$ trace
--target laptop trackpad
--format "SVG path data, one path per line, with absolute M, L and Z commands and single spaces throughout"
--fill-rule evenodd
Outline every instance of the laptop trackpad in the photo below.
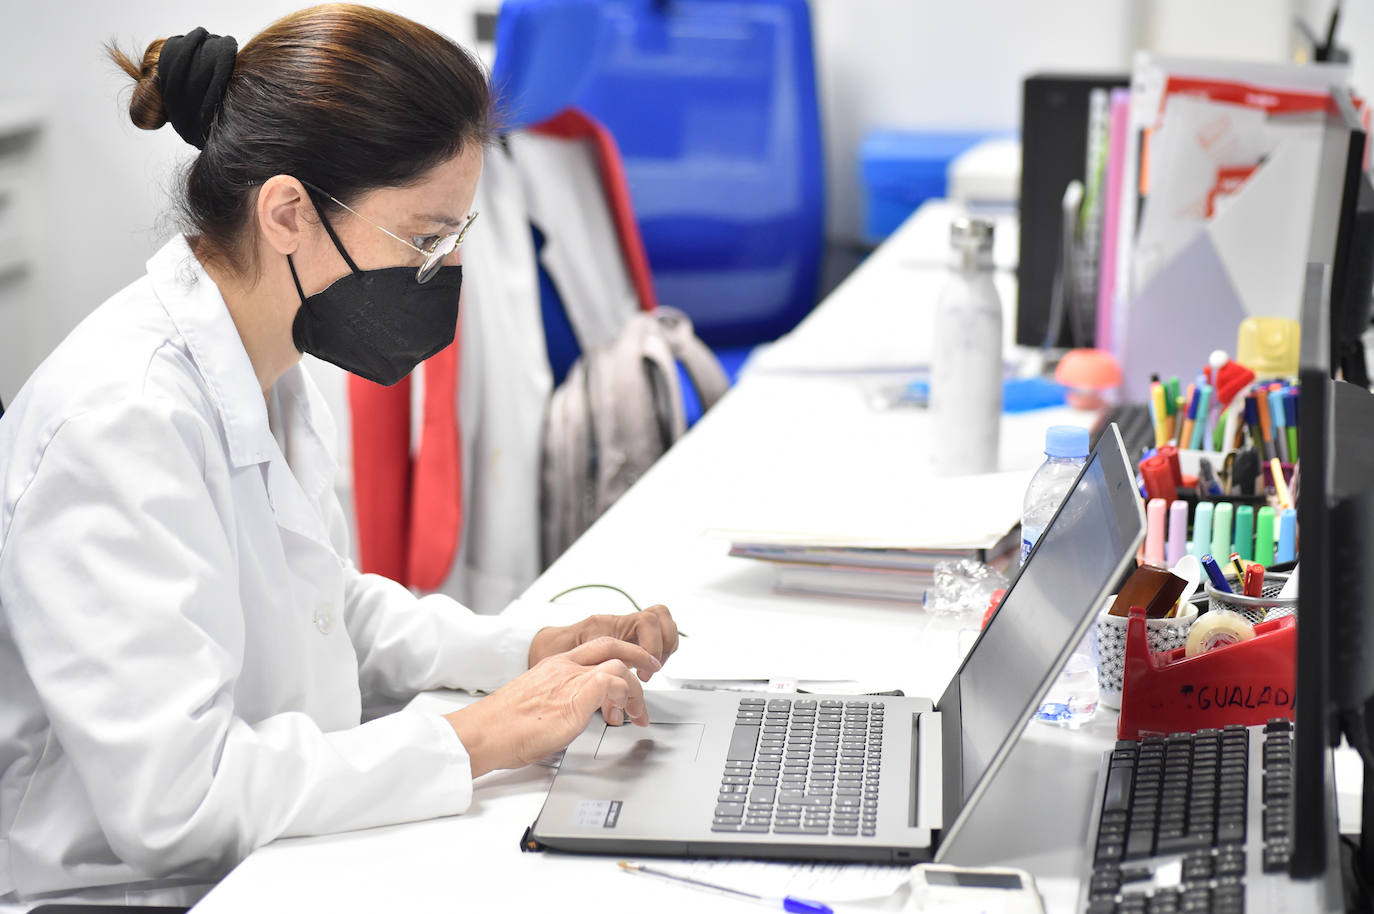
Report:
M 629 724 L 617 727 L 607 726 L 596 751 L 595 758 L 600 761 L 629 763 L 642 766 L 667 763 L 679 760 L 691 761 L 696 759 L 705 726 L 700 723 L 652 723 L 647 727 L 640 727 Z

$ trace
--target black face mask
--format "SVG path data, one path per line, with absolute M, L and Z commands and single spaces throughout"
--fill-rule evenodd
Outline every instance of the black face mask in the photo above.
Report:
M 419 364 L 448 346 L 455 337 L 462 276 L 461 266 L 442 266 L 424 285 L 417 282 L 414 266 L 360 271 L 348 254 L 322 213 L 323 225 L 351 271 L 319 293 L 305 297 L 289 254 L 288 262 L 301 302 L 292 327 L 293 342 L 299 351 L 308 353 L 368 380 L 386 386 L 395 385 Z

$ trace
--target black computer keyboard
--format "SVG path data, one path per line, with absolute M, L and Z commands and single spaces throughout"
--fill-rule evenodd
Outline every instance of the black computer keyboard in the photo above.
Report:
M 1286 871 L 1291 848 L 1292 758 L 1291 721 L 1279 719 L 1264 726 L 1259 795 L 1251 791 L 1252 730 L 1240 725 L 1135 741 L 1121 740 L 1111 753 L 1098 828 L 1093 845 L 1093 869 L 1087 893 L 1088 914 L 1166 914 L 1170 912 L 1207 912 L 1244 914 L 1246 880 L 1256 868 L 1267 874 Z M 1261 820 L 1254 824 L 1254 806 L 1260 807 Z
M 712 823 L 713 832 L 775 833 L 871 837 L 875 836 L 885 708 L 883 701 L 743 698 L 740 703 Z

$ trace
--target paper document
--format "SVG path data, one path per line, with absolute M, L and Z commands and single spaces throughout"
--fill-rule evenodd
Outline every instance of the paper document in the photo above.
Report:
M 892 866 L 871 864 L 786 863 L 728 860 L 703 860 L 687 863 L 675 863 L 655 860 L 646 862 L 657 870 L 761 895 L 779 897 L 789 895 L 808 900 L 830 903 L 889 898 L 909 881 L 910 866 Z
M 1020 470 L 974 476 L 935 478 L 919 472 L 912 457 L 897 457 L 908 465 L 881 472 L 872 466 L 843 484 L 781 492 L 767 504 L 741 504 L 734 516 L 721 516 L 721 523 L 706 532 L 733 542 L 798 546 L 847 546 L 881 548 L 993 548 L 1019 520 L 1022 501 L 1033 470 Z

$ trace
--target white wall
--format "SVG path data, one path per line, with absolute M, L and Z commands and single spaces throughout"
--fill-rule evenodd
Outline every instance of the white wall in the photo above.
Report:
M 14 100 L 37 108 L 47 121 L 31 161 L 33 270 L 18 279 L 0 282 L 0 397 L 8 401 L 39 361 L 90 309 L 139 275 L 144 262 L 168 233 L 173 168 L 192 154 L 169 127 L 153 134 L 135 129 L 126 118 L 129 81 L 104 60 L 100 45 L 113 36 L 137 54 L 149 40 L 201 26 L 245 40 L 275 18 L 301 5 L 283 0 L 240 0 L 234 4 L 188 3 L 183 0 L 65 0 L 59 7 L 22 0 L 6 0 L 0 33 L 0 106 Z M 856 151 L 863 132 L 875 126 L 1015 129 L 1018 125 L 1021 78 L 1037 70 L 1127 69 L 1134 47 L 1217 56 L 1283 59 L 1291 48 L 1294 13 L 1321 29 L 1332 0 L 958 0 L 812 0 L 828 181 L 829 232 L 836 239 L 857 238 L 859 220 Z M 387 6 L 471 44 L 473 11 L 494 9 L 498 0 L 391 0 Z M 1340 33 L 1355 54 L 1356 85 L 1374 93 L 1374 0 L 1347 0 Z
M 67 0 L 55 5 L 27 0 L 5 0 L 0 22 L 0 104 L 10 100 L 38 110 L 45 120 L 30 166 L 34 184 L 26 189 L 37 213 L 28 242 L 33 266 L 27 275 L 0 284 L 0 398 L 8 403 L 37 364 L 87 312 L 141 274 L 145 262 L 174 228 L 170 191 L 175 185 L 175 169 L 195 152 L 168 126 L 154 133 L 136 129 L 128 119 L 127 105 L 132 82 L 104 58 L 101 43 L 113 38 L 137 60 L 150 40 L 186 32 L 202 24 L 213 33 L 233 35 L 243 42 L 277 18 L 306 4 L 284 0 L 239 0 L 233 4 L 187 3 L 182 0 Z M 385 5 L 472 46 L 474 9 L 493 9 L 496 0 L 393 0 Z
M 1022 79 L 1035 72 L 1128 72 L 1136 48 L 1177 55 L 1280 61 L 1291 59 L 1294 5 L 1320 5 L 1322 13 L 1304 18 L 1324 20 L 1331 0 L 1056 0 L 1052 3 L 993 0 L 812 0 L 826 159 L 829 234 L 836 239 L 858 239 L 860 219 L 857 149 L 864 132 L 874 128 L 1018 130 Z M 1374 65 L 1374 1 L 1347 0 L 1341 35 L 1363 35 L 1369 65 Z M 1374 77 L 1355 84 L 1374 88 Z

